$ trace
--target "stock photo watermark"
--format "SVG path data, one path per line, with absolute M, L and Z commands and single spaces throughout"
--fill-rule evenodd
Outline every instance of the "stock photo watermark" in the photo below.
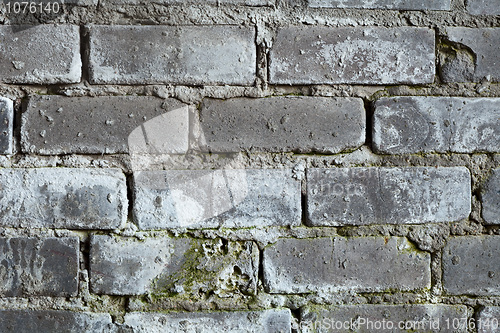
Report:
M 440 331 L 441 329 L 450 330 L 462 330 L 464 331 L 478 329 L 478 330 L 487 329 L 495 330 L 499 328 L 499 322 L 497 318 L 482 318 L 478 319 L 465 317 L 461 318 L 426 318 L 419 320 L 402 320 L 376 319 L 359 316 L 346 320 L 342 319 L 326 318 L 314 321 L 302 321 L 298 324 L 294 324 L 292 328 L 301 332 L 314 332 L 320 330 L 322 333 L 325 329 L 330 332 L 356 331 L 360 330 L 373 332 L 378 331 L 396 330 L 409 331 Z
M 56 23 L 73 8 L 79 5 L 78 0 L 32 0 L 28 1 L 16 0 L 4 0 L 0 2 L 0 17 L 3 23 L 6 24 L 11 25 L 11 29 L 15 32 L 25 30 L 41 24 Z
M 20 1 L 5 1 L 4 3 L 5 11 L 7 15 L 18 14 L 39 14 L 43 13 L 52 14 L 59 14 L 62 10 L 62 3 L 58 2 L 52 2 Z

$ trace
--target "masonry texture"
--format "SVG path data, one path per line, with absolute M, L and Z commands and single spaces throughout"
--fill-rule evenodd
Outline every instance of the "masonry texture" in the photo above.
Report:
M 500 2 L 496 0 L 37 0 L 26 3 L 7 1 L 0 2 L 0 332 L 91 332 L 114 333 L 212 332 L 297 333 L 342 332 L 500 332 Z

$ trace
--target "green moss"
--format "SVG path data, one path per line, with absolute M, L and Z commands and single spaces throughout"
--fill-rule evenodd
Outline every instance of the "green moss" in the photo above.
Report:
M 192 289 L 195 282 L 210 282 L 215 276 L 214 272 L 208 272 L 205 270 L 199 268 L 203 257 L 202 247 L 200 245 L 200 241 L 191 238 L 190 245 L 190 249 L 184 253 L 181 263 L 180 262 L 181 268 L 169 275 L 162 275 L 153 282 L 153 294 L 157 297 L 172 297 L 177 295 L 176 286 L 184 288 L 184 291 L 188 294 L 193 291 Z
M 127 299 L 122 296 L 106 296 L 102 295 L 100 296 L 95 295 L 91 295 L 89 302 L 88 300 L 88 305 L 92 312 L 103 312 L 108 313 L 115 316 L 123 315 L 126 311 L 126 307 Z
M 405 242 L 404 247 L 403 249 L 399 250 L 399 254 L 413 254 L 420 255 L 424 252 L 420 250 L 419 250 L 417 246 L 413 243 L 408 240 L 408 239 L 405 238 L 401 241 Z M 399 242 L 398 246 L 398 250 L 401 244 Z
M 170 275 L 167 267 L 167 273 L 159 277 L 153 282 L 151 296 L 156 299 L 168 297 L 175 297 L 181 299 L 189 299 L 194 295 L 197 297 L 203 296 L 208 297 L 218 292 L 226 293 L 239 292 L 246 295 L 251 295 L 251 291 L 241 290 L 239 282 L 246 280 L 237 266 L 238 261 L 243 252 L 246 251 L 244 246 L 240 243 L 236 242 L 232 243 L 225 243 L 219 239 L 211 240 L 207 240 L 191 239 L 188 250 L 178 251 L 181 255 L 171 263 L 172 267 Z M 233 276 L 221 276 L 221 272 L 229 269 L 233 270 L 234 278 L 233 282 Z M 227 288 L 221 288 L 222 282 L 228 282 Z M 227 280 L 221 280 L 221 278 L 227 278 Z M 251 260 L 251 258 L 247 258 L 244 260 Z

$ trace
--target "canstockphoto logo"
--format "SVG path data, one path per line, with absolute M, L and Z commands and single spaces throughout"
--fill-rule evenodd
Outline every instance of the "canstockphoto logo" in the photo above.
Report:
M 10 25 L 11 28 L 14 32 L 27 29 L 40 24 L 57 22 L 57 18 L 58 18 L 66 13 L 73 7 L 79 5 L 80 0 L 7 0 L 3 0 L 0 9 L 2 23 Z
M 218 218 L 226 212 L 235 208 L 244 201 L 248 194 L 247 173 L 244 169 L 233 169 L 229 167 L 239 152 L 226 152 L 220 153 L 212 149 L 205 139 L 205 131 L 199 120 L 198 112 L 194 107 L 184 106 L 170 111 L 145 122 L 133 130 L 128 137 L 128 145 L 132 168 L 137 179 L 141 179 L 141 172 L 146 173 L 148 169 L 161 167 L 168 170 L 147 179 L 149 180 L 141 185 L 147 187 L 147 193 L 142 193 L 142 197 L 150 195 L 148 207 L 143 207 L 156 216 L 166 220 L 171 227 L 196 227 L 202 225 L 219 225 Z M 204 165 L 204 169 L 199 169 L 200 165 Z

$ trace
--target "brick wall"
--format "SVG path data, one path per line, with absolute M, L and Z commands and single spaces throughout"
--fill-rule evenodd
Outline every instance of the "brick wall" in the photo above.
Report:
M 14 0 L 0 3 L 0 332 L 311 332 L 499 332 L 500 313 L 500 3 L 496 0 L 184 0 L 68 0 L 34 8 L 35 13 L 20 13 Z

